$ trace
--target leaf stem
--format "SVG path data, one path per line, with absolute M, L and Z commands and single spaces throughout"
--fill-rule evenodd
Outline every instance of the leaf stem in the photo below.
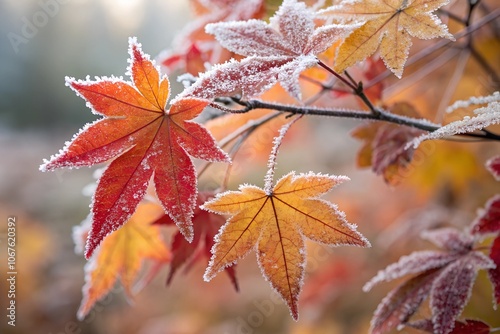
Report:
M 344 83 L 353 90 L 353 93 L 359 97 L 370 110 L 374 115 L 378 115 L 381 112 L 376 108 L 375 108 L 364 92 L 363 84 L 361 81 L 357 83 L 349 74 L 346 70 L 344 73 L 349 80 L 344 78 L 331 68 L 320 60 L 319 60 L 318 64 L 336 77 Z

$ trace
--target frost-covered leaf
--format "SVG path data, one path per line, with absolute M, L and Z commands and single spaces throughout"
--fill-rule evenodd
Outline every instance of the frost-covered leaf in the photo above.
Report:
M 449 334 L 453 329 L 456 320 L 469 300 L 473 284 L 478 271 L 495 268 L 495 263 L 489 258 L 479 251 L 474 251 L 472 247 L 474 239 L 471 235 L 448 228 L 442 228 L 425 233 L 423 236 L 445 250 L 447 252 L 427 251 L 419 251 L 403 257 L 397 262 L 382 270 L 363 287 L 363 291 L 369 291 L 376 283 L 397 279 L 403 276 L 413 274 L 417 275 L 410 279 L 394 290 L 381 302 L 374 315 L 372 322 L 373 333 L 384 333 L 406 323 L 429 293 L 428 289 L 430 284 L 430 301 L 432 316 L 433 333 L 440 334 Z M 425 281 L 425 277 L 430 277 L 430 282 Z
M 369 291 L 376 285 L 384 281 L 388 282 L 402 277 L 408 275 L 422 273 L 437 268 L 441 268 L 454 261 L 458 258 L 458 255 L 452 253 L 448 253 L 435 251 L 418 251 L 406 256 L 402 256 L 397 263 L 393 263 L 384 269 L 379 271 L 372 279 L 363 286 L 363 291 Z
M 200 192 L 198 195 L 197 204 L 194 213 L 193 219 L 194 237 L 191 243 L 187 242 L 180 232 L 176 233 L 173 237 L 171 246 L 172 258 L 170 265 L 170 271 L 167 278 L 167 285 L 169 285 L 178 269 L 186 265 L 184 272 L 188 271 L 194 263 L 204 258 L 210 258 L 215 236 L 221 226 L 226 222 L 223 216 L 208 212 L 198 207 L 215 196 L 210 192 Z M 175 225 L 175 222 L 166 214 L 157 219 L 153 224 L 158 225 Z M 236 290 L 239 291 L 238 283 L 235 274 L 235 268 L 232 266 L 225 269 Z
M 466 319 L 463 321 L 455 321 L 455 325 L 452 332 L 449 334 L 489 334 L 491 329 L 489 325 L 479 320 Z M 430 333 L 434 333 L 433 325 L 432 320 L 428 319 L 423 319 L 405 325 Z
M 371 334 L 378 334 L 386 333 L 404 323 L 412 316 L 429 294 L 431 290 L 432 284 L 436 276 L 439 272 L 435 270 L 429 270 L 405 282 L 390 292 L 381 302 L 374 313 L 371 323 Z
M 486 166 L 487 168 L 492 174 L 497 181 L 500 181 L 500 156 L 496 156 L 498 157 L 491 158 L 491 159 L 487 161 Z
M 83 298 L 78 313 L 78 318 L 83 319 L 88 313 L 96 302 L 104 297 L 119 279 L 128 295 L 132 296 L 131 288 L 143 263 L 148 259 L 163 263 L 170 262 L 171 254 L 161 236 L 160 227 L 149 224 L 162 213 L 162 209 L 158 204 L 144 203 L 139 205 L 133 216 L 126 222 L 122 228 L 106 238 L 94 253 L 85 267 L 85 284 L 83 288 Z M 79 231 L 84 232 L 85 227 Z
M 231 51 L 246 57 L 241 62 L 233 61 L 214 67 L 209 71 L 201 75 L 197 81 L 181 95 L 208 98 L 232 95 L 239 92 L 244 98 L 258 96 L 278 82 L 294 97 L 300 100 L 301 96 L 299 84 L 299 76 L 302 71 L 318 63 L 316 55 L 324 51 L 335 41 L 350 31 L 351 27 L 336 25 L 326 25 L 315 29 L 314 12 L 303 3 L 295 0 L 285 0 L 272 18 L 269 23 L 253 19 L 248 21 L 215 23 L 207 25 L 206 31 L 211 34 L 226 48 Z
M 477 234 L 500 233 L 500 195 L 494 195 L 486 204 L 485 208 L 479 211 L 478 217 L 474 223 L 472 229 L 472 233 Z
M 432 318 L 434 333 L 439 334 L 447 334 L 451 333 L 454 327 L 456 318 L 459 316 L 470 298 L 473 284 L 477 275 L 478 270 L 483 269 L 490 269 L 495 266 L 493 262 L 488 257 L 478 251 L 473 251 L 444 268 L 436 279 L 433 285 L 430 298 L 430 302 L 432 313 Z
M 261 18 L 265 15 L 264 0 L 193 0 L 189 2 L 193 7 L 193 11 L 196 15 L 195 19 L 189 20 L 185 27 L 176 37 L 173 43 L 173 47 L 162 52 L 158 58 L 168 73 L 177 70 L 183 71 L 195 75 L 205 71 L 205 63 L 215 64 L 229 60 L 231 56 L 230 52 L 223 49 L 213 36 L 205 33 L 205 26 L 210 23 L 235 21 Z
M 475 241 L 474 237 L 466 232 L 462 232 L 454 228 L 439 228 L 441 229 L 427 230 L 421 233 L 422 238 L 431 242 L 437 246 L 441 248 L 457 254 L 464 254 L 472 250 L 473 245 Z
M 239 191 L 230 191 L 217 195 L 215 199 L 204 204 L 203 208 L 216 213 L 230 215 L 231 217 L 216 236 L 216 242 L 212 250 L 213 255 L 205 274 L 205 279 L 209 280 L 226 267 L 245 257 L 252 250 L 256 250 L 258 263 L 265 277 L 288 304 L 294 319 L 298 319 L 298 297 L 301 289 L 306 261 L 304 238 L 332 246 L 344 245 L 369 246 L 368 242 L 352 225 L 348 224 L 343 213 L 332 204 L 317 197 L 331 190 L 334 186 L 348 179 L 342 176 L 332 176 L 310 173 L 297 175 L 292 172 L 281 178 L 270 192 L 254 186 L 246 185 L 240 186 Z
M 358 153 L 357 158 L 357 163 L 359 167 L 372 167 L 372 170 L 378 175 L 383 175 L 385 181 L 390 184 L 395 184 L 400 180 L 399 176 L 411 162 L 415 150 L 411 148 L 406 148 L 408 142 L 421 135 L 424 131 L 413 128 L 392 124 L 377 122 L 359 126 L 352 132 L 352 136 L 365 142 Z M 406 116 L 419 119 L 419 115 L 412 105 L 402 102 L 397 103 L 390 107 L 390 111 L 395 114 Z
M 494 290 L 494 299 L 497 305 L 500 304 L 500 236 L 497 236 L 492 244 L 489 257 L 496 264 L 496 268 L 489 269 L 488 275 L 489 273 L 489 278 L 492 283 Z
M 422 39 L 428 39 L 443 37 L 454 40 L 454 36 L 449 33 L 447 28 L 433 12 L 447 4 L 450 0 L 374 0 L 370 1 L 358 0 L 344 0 L 335 5 L 319 12 L 321 16 L 332 18 L 342 22 L 360 21 L 364 24 L 348 36 L 340 47 L 337 55 L 335 69 L 340 72 L 371 55 L 378 49 L 387 67 L 398 77 L 402 76 L 404 65 L 408 56 L 411 44 L 411 37 Z
M 416 148 L 425 140 L 439 139 L 459 134 L 469 133 L 486 128 L 488 126 L 500 123 L 500 102 L 495 101 L 488 104 L 487 106 L 475 109 L 474 112 L 477 115 L 473 117 L 465 116 L 462 120 L 454 121 L 432 132 L 428 133 L 416 138 L 407 145 Z
M 169 83 L 167 77 L 161 77 L 159 72 L 147 55 L 143 53 L 135 38 L 130 38 L 130 66 L 128 70 L 133 82 L 127 82 L 119 78 L 106 78 L 82 81 L 68 78 L 67 83 L 78 95 L 85 99 L 95 113 L 104 117 L 83 128 L 63 150 L 41 166 L 41 170 L 52 170 L 64 167 L 92 166 L 113 159 L 100 178 L 92 203 L 92 229 L 88 239 L 85 256 L 89 258 L 94 250 L 105 237 L 128 220 L 145 194 L 149 182 L 152 176 L 157 194 L 162 205 L 178 226 L 188 240 L 193 239 L 191 218 L 196 200 L 196 176 L 194 167 L 189 155 L 209 161 L 229 161 L 228 156 L 218 148 L 213 138 L 202 126 L 191 121 L 204 109 L 208 101 L 195 98 L 177 100 L 169 110 L 165 109 L 169 94 Z

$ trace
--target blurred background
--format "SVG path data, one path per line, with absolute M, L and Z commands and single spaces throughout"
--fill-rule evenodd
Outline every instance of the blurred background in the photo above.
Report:
M 136 36 L 146 52 L 154 57 L 171 44 L 174 37 L 191 18 L 187 0 L 0 0 L 0 221 L 1 333 L 82 334 L 181 334 L 204 333 L 214 334 L 289 333 L 367 333 L 372 313 L 381 299 L 394 284 L 384 285 L 368 294 L 361 292 L 361 286 L 381 268 L 414 250 L 428 248 L 429 244 L 415 238 L 423 227 L 453 224 L 464 226 L 474 219 L 475 212 L 490 196 L 498 191 L 498 185 L 483 168 L 484 162 L 499 152 L 498 143 L 468 144 L 435 142 L 427 147 L 424 155 L 406 175 L 400 186 L 391 187 L 370 171 L 356 169 L 356 152 L 361 145 L 348 134 L 359 122 L 340 120 L 327 122 L 313 118 L 287 142 L 280 157 L 278 175 L 294 170 L 348 175 L 353 180 L 338 187 L 326 198 L 334 202 L 373 244 L 373 249 L 338 248 L 330 249 L 309 242 L 307 275 L 300 299 L 300 322 L 292 320 L 285 305 L 274 297 L 269 285 L 262 277 L 252 254 L 242 261 L 237 272 L 241 291 L 236 293 L 225 275 L 220 275 L 210 283 L 203 282 L 204 263 L 198 263 L 187 276 L 177 275 L 170 287 L 165 287 L 166 269 L 132 300 L 126 298 L 118 285 L 83 321 L 77 321 L 76 315 L 82 296 L 85 259 L 73 252 L 72 227 L 79 224 L 88 214 L 89 199 L 82 195 L 82 189 L 92 181 L 93 168 L 42 174 L 37 170 L 42 161 L 58 151 L 84 124 L 96 119 L 80 98 L 64 84 L 64 77 L 123 76 L 127 63 L 128 36 Z M 15 216 L 17 221 L 17 308 L 16 327 L 8 326 L 5 316 L 6 286 L 6 225 L 9 216 Z M 481 274 L 472 300 L 465 312 L 472 317 L 484 319 L 494 326 L 500 326 L 499 312 L 491 309 L 491 289 L 485 275 Z M 233 190 L 242 181 L 262 186 L 268 150 L 243 153 L 239 159 L 258 156 L 247 170 L 237 170 L 231 180 Z M 469 86 L 481 93 L 491 94 L 491 87 L 484 83 L 488 78 L 471 62 L 462 69 L 467 81 L 456 86 L 455 98 L 471 95 Z M 422 106 L 433 103 L 424 94 L 439 98 L 428 85 L 409 86 L 404 92 L 392 95 L 388 100 L 410 100 Z M 500 51 L 498 37 L 487 35 L 482 41 L 490 61 L 499 71 L 498 55 Z M 275 133 L 260 136 L 261 141 L 270 142 Z M 450 78 L 455 69 L 441 68 Z M 416 226 L 420 220 L 424 226 Z

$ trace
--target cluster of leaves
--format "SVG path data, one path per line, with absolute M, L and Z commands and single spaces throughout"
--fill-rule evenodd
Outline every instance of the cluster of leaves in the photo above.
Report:
M 187 262 L 187 269 L 199 258 L 210 257 L 204 278 L 208 281 L 224 269 L 238 291 L 234 264 L 254 249 L 263 275 L 288 305 L 294 319 L 298 319 L 298 302 L 306 266 L 305 239 L 331 246 L 347 245 L 370 247 L 369 243 L 335 205 L 319 197 L 349 178 L 342 176 L 289 172 L 275 183 L 274 174 L 279 148 L 289 128 L 303 117 L 298 116 L 284 125 L 274 140 L 263 188 L 244 184 L 236 191 L 205 189 L 198 190 L 198 177 L 191 157 L 211 162 L 231 163 L 231 157 L 221 149 L 208 130 L 193 120 L 206 109 L 217 109 L 223 114 L 240 114 L 258 108 L 270 109 L 278 112 L 238 131 L 221 142 L 245 140 L 255 128 L 284 113 L 334 116 L 383 121 L 361 126 L 352 135 L 365 142 L 358 156 L 358 164 L 364 168 L 370 166 L 389 183 L 396 183 L 398 172 L 410 163 L 414 151 L 422 141 L 463 134 L 494 139 L 499 138 L 483 128 L 500 122 L 499 95 L 495 94 L 470 103 L 488 105 L 476 110 L 477 115 L 442 126 L 422 119 L 413 106 L 403 102 L 384 107 L 375 106 L 371 98 L 381 99 L 381 86 L 375 95 L 365 93 L 362 83 L 355 81 L 346 70 L 365 60 L 373 66 L 360 74 L 365 78 L 373 78 L 377 62 L 370 57 L 377 51 L 389 71 L 401 78 L 413 37 L 428 39 L 440 37 L 455 40 L 434 12 L 446 4 L 447 0 L 340 1 L 334 6 L 320 9 L 295 0 L 286 0 L 266 23 L 266 1 L 195 0 L 194 4 L 199 16 L 179 37 L 174 50 L 159 57 L 161 62 L 170 72 L 179 67 L 191 74 L 181 76 L 187 87 L 167 105 L 170 93 L 169 80 L 143 51 L 135 38 L 130 38 L 129 81 L 115 77 L 80 80 L 66 78 L 66 84 L 85 100 L 94 113 L 103 117 L 86 126 L 58 153 L 40 167 L 43 171 L 109 163 L 97 183 L 88 220 L 77 230 L 76 239 L 86 238 L 85 257 L 90 260 L 86 268 L 86 283 L 79 317 L 84 317 L 95 302 L 109 291 L 118 277 L 130 295 L 142 263 L 146 258 L 153 261 L 152 269 L 139 286 L 148 282 L 164 264 L 170 263 L 169 283 L 178 269 Z M 473 322 L 455 322 L 469 297 L 477 270 L 488 269 L 496 290 L 496 301 L 500 298 L 498 269 L 500 241 L 495 238 L 489 258 L 474 248 L 476 237 L 499 231 L 498 209 L 500 200 L 498 196 L 493 198 L 471 230 L 463 233 L 450 230 L 429 232 L 425 236 L 445 251 L 416 253 L 379 273 L 367 286 L 409 274 L 418 274 L 389 294 L 376 311 L 372 326 L 373 332 L 380 333 L 404 324 L 424 329 L 432 326 L 437 333 L 449 333 L 455 328 L 474 326 Z M 324 109 L 309 107 L 303 97 L 304 72 L 316 67 L 338 80 L 342 88 L 337 91 L 355 95 L 368 110 Z M 278 83 L 299 105 L 290 105 L 252 100 L 267 92 Z M 434 317 L 428 322 L 407 322 L 429 294 Z M 169 246 L 164 239 L 162 226 L 173 226 L 177 229 Z M 487 165 L 498 179 L 500 159 L 494 159 Z M 319 59 L 330 53 L 333 68 Z M 119 258 L 110 260 L 110 254 L 125 254 Z M 335 89 L 321 82 L 322 89 Z
M 419 251 L 403 257 L 397 262 L 382 270 L 364 286 L 363 290 L 368 291 L 375 285 L 381 282 L 394 280 L 409 275 L 413 275 L 387 294 L 379 305 L 372 320 L 372 333 L 384 333 L 404 325 L 424 330 L 433 333 L 454 334 L 469 333 L 485 329 L 489 334 L 489 326 L 482 322 L 468 319 L 464 324 L 457 320 L 469 299 L 478 270 L 488 270 L 488 276 L 494 288 L 493 302 L 500 305 L 500 196 L 495 194 L 468 229 L 463 232 L 453 228 L 443 228 L 424 231 L 422 237 L 440 247 L 440 251 Z M 410 320 L 428 296 L 433 319 Z M 479 248 L 475 246 L 480 239 L 493 234 L 494 240 L 488 257 Z M 496 157 L 487 163 L 496 179 L 500 171 L 497 164 L 500 157 Z

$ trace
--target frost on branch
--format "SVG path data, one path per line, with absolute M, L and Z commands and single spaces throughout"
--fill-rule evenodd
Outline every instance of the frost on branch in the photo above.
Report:
M 246 21 L 213 23 L 206 26 L 206 31 L 215 36 L 222 46 L 233 52 L 246 57 L 241 61 L 231 61 L 213 68 L 200 76 L 198 80 L 180 96 L 194 96 L 206 98 L 212 98 L 239 93 L 245 98 L 258 96 L 278 82 L 294 97 L 300 101 L 301 95 L 299 84 L 299 76 L 302 71 L 318 63 L 316 55 L 326 50 L 333 42 L 342 37 L 355 26 L 327 25 L 317 28 L 314 21 L 315 17 L 313 10 L 301 2 L 294 0 L 285 0 L 279 9 L 270 20 L 270 24 L 255 19 Z
M 477 115 L 473 117 L 466 116 L 461 120 L 452 122 L 434 131 L 416 138 L 407 145 L 412 147 L 417 148 L 423 141 L 433 139 L 438 139 L 460 134 L 470 133 L 479 130 L 483 129 L 491 125 L 498 124 L 500 123 L 500 101 L 498 101 L 499 93 L 492 94 L 494 98 L 492 102 L 489 102 L 487 106 L 475 109 L 474 112 Z M 485 100 L 489 100 L 486 96 Z
M 477 105 L 488 104 L 494 102 L 500 102 L 500 92 L 497 91 L 492 94 L 493 95 L 475 97 L 471 97 L 467 100 L 460 100 L 455 102 L 445 110 L 449 113 L 461 108 L 466 108 L 470 106 Z
M 452 332 L 457 318 L 469 300 L 473 284 L 478 271 L 496 268 L 495 262 L 479 251 L 472 250 L 474 238 L 465 232 L 462 233 L 450 228 L 443 228 L 424 233 L 424 237 L 445 250 L 443 251 L 420 251 L 401 258 L 398 263 L 389 265 L 386 269 L 382 270 L 363 287 L 364 291 L 368 291 L 376 284 L 383 281 L 390 281 L 411 274 L 417 275 L 411 278 L 393 290 L 382 300 L 374 314 L 372 321 L 372 333 L 381 334 L 405 324 L 416 311 L 424 300 L 429 296 L 432 314 L 432 322 L 433 332 L 437 334 L 448 334 Z

